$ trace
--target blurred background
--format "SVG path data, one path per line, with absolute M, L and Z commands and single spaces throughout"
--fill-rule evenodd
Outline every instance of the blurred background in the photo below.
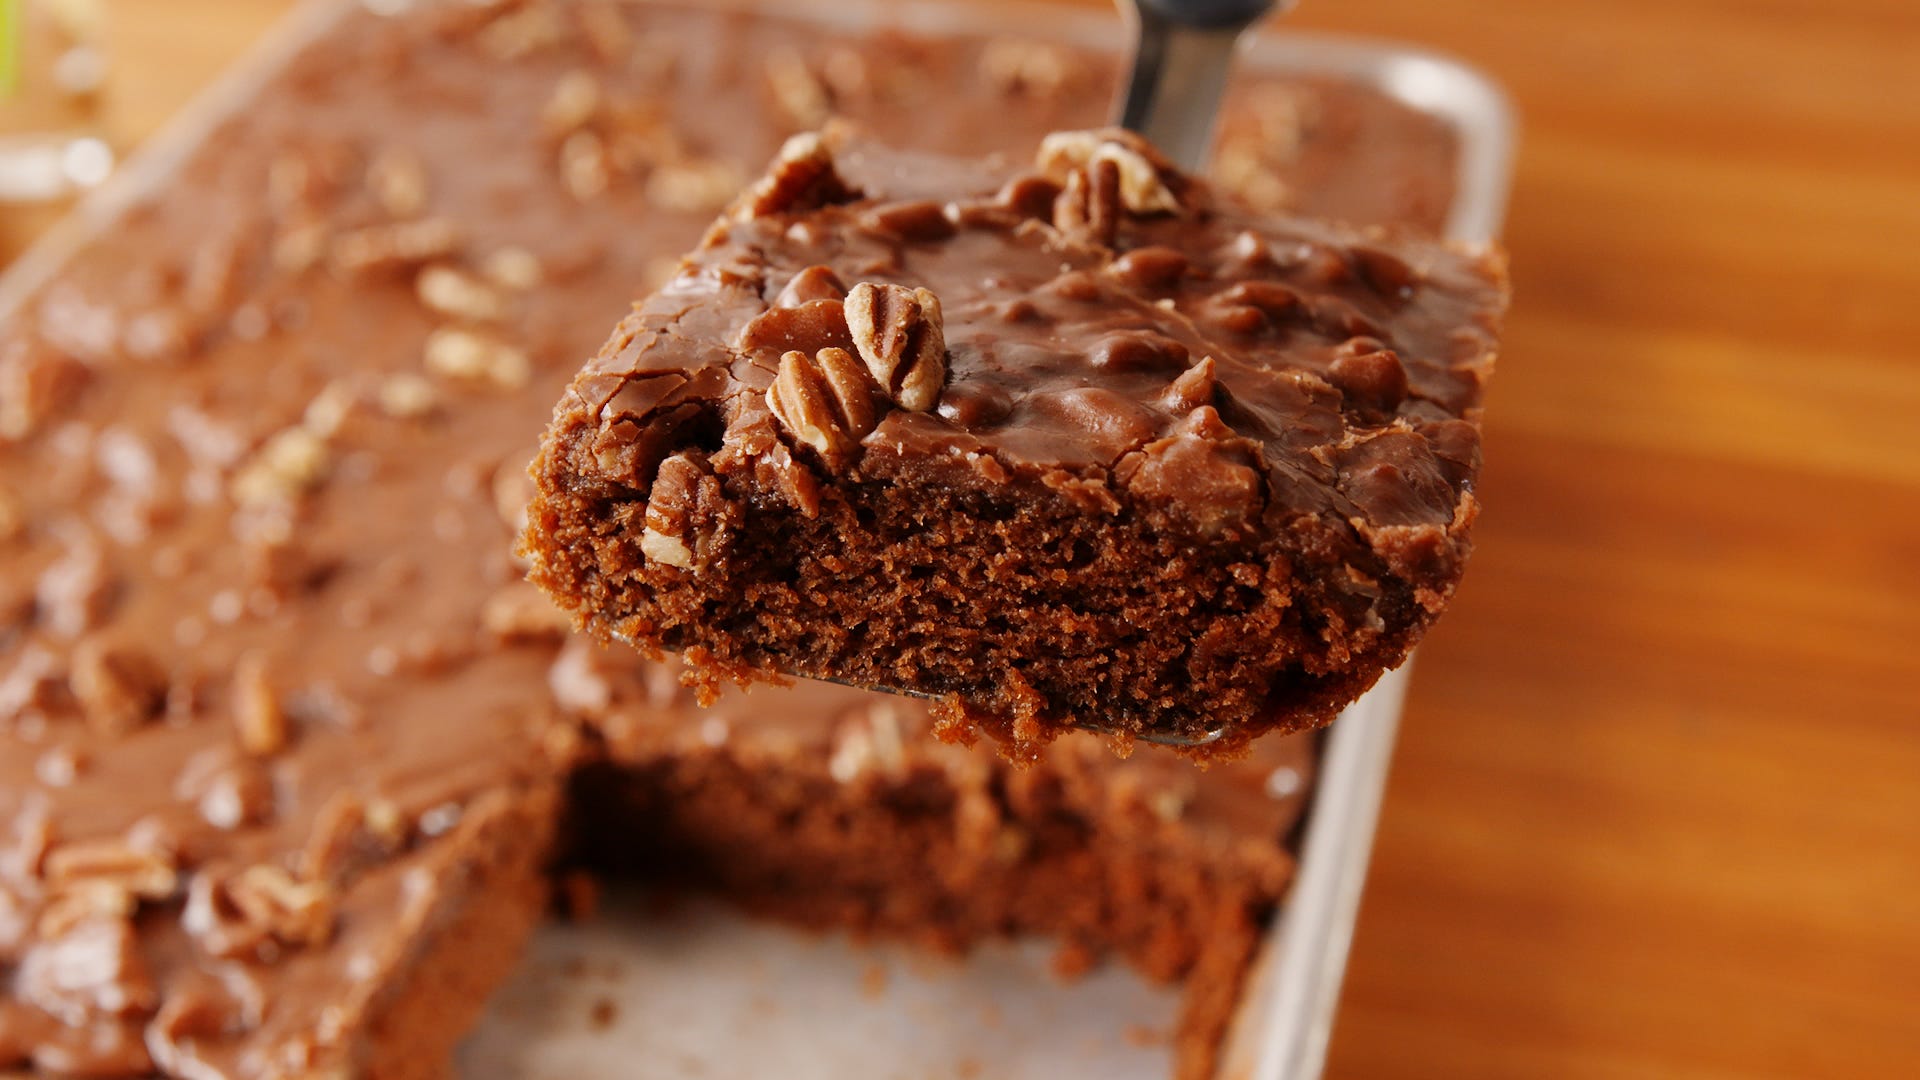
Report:
M 1292 25 L 1399 38 L 1448 51 L 1487 70 L 1511 91 L 1523 125 L 1507 236 L 1517 286 L 1502 369 L 1491 396 L 1478 556 L 1454 609 L 1421 650 L 1328 1073 L 1332 1077 L 1920 1077 L 1920 294 L 1920 5 L 1908 0 L 1306 0 Z M 40 130 L 132 149 L 292 5 L 286 0 L 73 0 L 48 7 L 97 9 L 98 79 L 72 60 L 61 93 L 16 96 L 0 114 L 8 133 Z M 11 260 L 58 212 L 42 205 L 0 207 L 0 261 Z M 81 180 L 104 166 L 97 149 L 79 162 Z M 59 80 L 21 68 L 7 78 Z

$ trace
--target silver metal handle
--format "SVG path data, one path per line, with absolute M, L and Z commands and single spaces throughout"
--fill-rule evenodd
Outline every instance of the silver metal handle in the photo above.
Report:
M 1134 62 L 1118 111 L 1118 124 L 1146 137 L 1179 166 L 1190 171 L 1200 171 L 1206 161 L 1235 46 L 1244 32 L 1277 8 L 1291 7 L 1291 0 L 1115 0 L 1130 17 L 1137 35 Z

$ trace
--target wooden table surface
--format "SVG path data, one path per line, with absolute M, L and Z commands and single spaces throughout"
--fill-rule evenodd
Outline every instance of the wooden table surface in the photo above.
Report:
M 1525 125 L 1508 231 L 1517 288 L 1503 365 L 1491 397 L 1479 553 L 1454 609 L 1422 649 L 1331 1057 L 1333 1078 L 1920 1078 L 1920 415 L 1920 4 L 1906 0 L 1307 0 L 1298 24 L 1399 37 L 1448 50 L 1486 68 L 1510 88 Z M 112 0 L 116 53 L 111 123 L 124 136 L 148 132 L 288 5 L 283 0 Z

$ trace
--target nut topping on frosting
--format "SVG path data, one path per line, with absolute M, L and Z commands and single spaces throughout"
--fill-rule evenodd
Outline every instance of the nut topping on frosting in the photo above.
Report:
M 843 348 L 821 349 L 813 359 L 796 350 L 784 353 L 775 382 L 767 393 L 767 404 L 781 424 L 800 442 L 814 449 L 832 464 L 845 457 L 862 437 L 874 429 L 877 419 L 868 375 Z
M 838 173 L 831 151 L 820 133 L 806 132 L 787 139 L 768 173 L 746 196 L 736 214 L 749 219 L 775 214 L 797 212 L 846 201 L 852 192 Z
M 322 944 L 331 937 L 333 925 L 333 892 L 324 883 L 298 880 L 281 867 L 271 864 L 258 864 L 248 868 L 226 883 L 226 897 L 246 923 L 286 946 L 308 946 Z
M 942 310 L 938 298 L 928 289 L 862 282 L 849 293 L 844 307 L 851 335 L 861 357 L 872 376 L 902 408 L 917 412 L 930 412 L 937 406 L 946 375 L 946 350 Z
M 268 678 L 263 661 L 258 654 L 248 654 L 235 665 L 232 686 L 232 708 L 237 738 L 242 749 L 252 757 L 271 757 L 285 748 L 289 738 L 289 724 L 281 703 Z
M 1076 171 L 1095 174 L 1108 164 L 1117 172 L 1119 197 L 1122 206 L 1133 214 L 1178 213 L 1181 208 L 1179 200 L 1165 182 L 1162 165 L 1144 141 L 1120 132 L 1090 131 L 1073 131 L 1050 134 L 1042 142 L 1035 162 L 1041 171 L 1064 182 Z

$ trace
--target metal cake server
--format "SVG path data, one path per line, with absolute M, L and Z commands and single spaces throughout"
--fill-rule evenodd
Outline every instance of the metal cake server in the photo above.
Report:
M 1292 0 L 1115 0 L 1123 13 L 1129 15 L 1136 33 L 1134 59 L 1117 111 L 1116 123 L 1149 139 L 1178 166 L 1190 172 L 1203 172 L 1234 51 L 1243 34 L 1272 12 L 1292 7 Z

